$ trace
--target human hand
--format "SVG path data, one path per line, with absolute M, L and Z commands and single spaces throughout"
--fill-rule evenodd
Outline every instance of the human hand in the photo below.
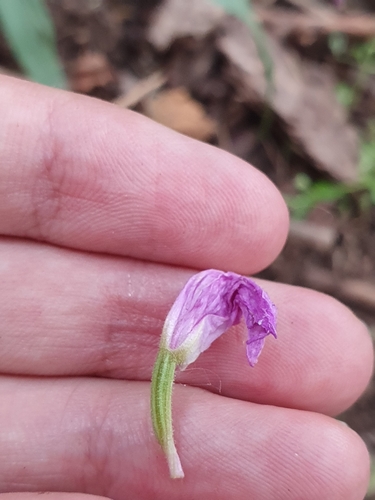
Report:
M 278 340 L 268 339 L 256 368 L 249 368 L 244 351 L 245 335 L 243 325 L 233 328 L 211 346 L 191 368 L 180 374 L 173 393 L 175 436 L 186 478 L 171 481 L 162 451 L 153 435 L 149 413 L 150 379 L 164 319 L 175 297 L 195 269 L 218 268 L 246 274 L 258 271 L 276 258 L 286 238 L 288 217 L 281 195 L 265 176 L 242 161 L 222 151 L 181 136 L 138 115 L 95 100 L 4 77 L 0 79 L 0 219 L 1 317 L 0 384 L 0 492 L 75 492 L 49 495 L 49 500 L 81 500 L 82 492 L 118 499 L 145 499 L 360 500 L 365 496 L 368 474 L 368 454 L 358 435 L 332 417 L 351 405 L 367 385 L 372 369 L 372 345 L 364 325 L 338 301 L 313 291 L 275 283 L 261 282 L 278 308 Z M 13 493 L 0 500 L 34 500 L 35 494 Z

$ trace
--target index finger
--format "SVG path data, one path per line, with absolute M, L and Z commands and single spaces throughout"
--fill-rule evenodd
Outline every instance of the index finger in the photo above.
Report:
M 0 233 L 39 240 L 84 250 L 109 253 L 198 268 L 214 267 L 243 272 L 256 272 L 270 263 L 280 251 L 286 239 L 288 216 L 282 197 L 270 181 L 261 173 L 243 161 L 215 148 L 180 135 L 132 112 L 119 109 L 110 104 L 6 77 L 0 77 L 0 113 L 3 118 L 0 124 Z

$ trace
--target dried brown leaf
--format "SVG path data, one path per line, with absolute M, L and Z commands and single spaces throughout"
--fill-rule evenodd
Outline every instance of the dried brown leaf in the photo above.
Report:
M 285 123 L 290 134 L 317 166 L 338 180 L 346 182 L 357 179 L 358 139 L 355 129 L 348 123 L 345 111 L 337 101 L 334 92 L 334 79 L 327 66 L 301 61 L 297 55 L 283 47 L 275 40 L 269 37 L 264 40 L 272 57 L 274 65 L 273 84 L 274 90 L 269 100 L 266 91 L 267 87 L 264 72 L 264 68 L 259 58 L 255 44 L 247 28 L 238 21 L 228 17 L 225 21 L 223 34 L 218 42 L 219 47 L 230 63 L 228 73 L 243 102 L 263 104 L 268 99 L 268 104 Z
M 143 103 L 145 114 L 156 121 L 190 137 L 204 141 L 212 137 L 216 131 L 216 125 L 214 121 L 206 115 L 203 105 L 192 99 L 186 89 L 180 87 L 163 91 L 158 94 L 153 98 L 146 98 Z
M 290 135 L 299 146 L 302 152 L 309 156 L 316 166 L 340 181 L 349 182 L 357 179 L 358 139 L 355 129 L 348 123 L 345 111 L 337 101 L 334 92 L 335 81 L 328 67 L 303 61 L 296 54 L 280 45 L 277 40 L 265 34 L 263 42 L 272 58 L 274 66 L 273 82 L 274 92 L 270 98 L 266 91 L 267 85 L 263 64 L 259 57 L 256 45 L 247 27 L 238 20 L 226 15 L 223 10 L 207 0 L 166 0 L 157 12 L 149 33 L 149 40 L 160 50 L 165 50 L 178 38 L 189 36 L 197 38 L 202 37 L 215 30 L 221 34 L 217 40 L 217 47 L 226 57 L 229 63 L 226 78 L 233 86 L 239 98 L 242 102 L 260 106 L 266 104 L 284 121 Z

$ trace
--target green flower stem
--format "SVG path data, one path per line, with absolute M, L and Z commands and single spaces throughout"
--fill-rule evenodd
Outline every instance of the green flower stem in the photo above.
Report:
M 151 385 L 151 414 L 154 432 L 167 458 L 170 474 L 172 478 L 182 478 L 184 475 L 174 442 L 173 437 L 172 414 L 172 393 L 176 364 L 175 358 L 171 352 L 164 347 L 160 347 L 153 371 Z

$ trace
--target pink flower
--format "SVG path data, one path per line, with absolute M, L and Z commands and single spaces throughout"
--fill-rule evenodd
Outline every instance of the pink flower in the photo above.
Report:
M 167 457 L 171 478 L 183 478 L 184 474 L 174 442 L 172 420 L 172 390 L 176 365 L 183 370 L 191 363 L 231 326 L 238 324 L 243 316 L 247 328 L 248 338 L 246 344 L 247 357 L 251 367 L 255 365 L 261 352 L 267 335 L 271 334 L 276 338 L 276 309 L 266 293 L 249 278 L 230 272 L 225 273 L 217 270 L 207 270 L 194 275 L 186 284 L 180 293 L 167 316 L 164 326 L 159 351 L 152 374 L 151 391 L 151 412 L 154 432 Z
M 248 339 L 246 343 L 247 358 L 251 366 L 255 365 L 263 347 L 267 335 L 271 334 L 276 338 L 276 309 L 266 293 L 253 281 L 249 278 L 230 272 L 225 273 L 217 270 L 206 270 L 195 275 L 189 280 L 175 301 L 165 321 L 162 338 L 162 346 L 174 353 L 178 365 L 183 369 L 191 363 L 231 326 L 238 324 L 243 316 L 248 332 Z

